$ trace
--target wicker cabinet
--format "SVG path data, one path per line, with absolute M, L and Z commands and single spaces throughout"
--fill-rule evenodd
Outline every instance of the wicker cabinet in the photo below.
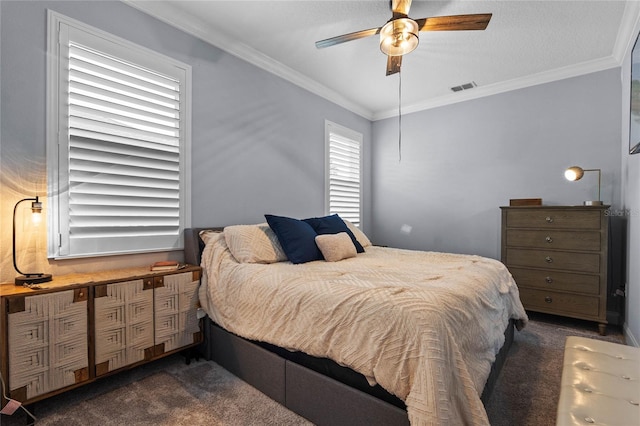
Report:
M 94 296 L 95 304 L 95 367 L 97 377 L 130 365 L 146 361 L 200 342 L 202 338 L 196 313 L 199 273 L 195 277 L 192 271 L 174 274 L 150 276 L 135 280 L 99 285 L 95 286 Z
M 608 223 L 607 206 L 534 206 L 528 207 L 502 207 L 502 261 L 509 269 L 519 287 L 521 299 L 526 310 L 548 313 L 598 322 L 600 334 L 604 334 L 606 330 Z
M 202 270 L 194 265 L 178 271 L 150 272 L 147 267 L 54 277 L 52 282 L 44 284 L 38 289 L 19 288 L 12 283 L 0 285 L 1 310 L 0 314 L 1 370 L 9 397 L 28 404 L 95 380 L 101 377 L 199 344 L 203 337 L 197 317 L 197 291 Z
M 8 377 L 9 393 L 13 399 L 24 401 L 85 381 L 89 380 L 88 337 L 88 288 L 84 287 L 73 290 L 67 290 L 52 294 L 27 296 L 8 299 L 6 309 L 7 336 L 5 340 L 8 344 L 8 375 L 2 377 Z

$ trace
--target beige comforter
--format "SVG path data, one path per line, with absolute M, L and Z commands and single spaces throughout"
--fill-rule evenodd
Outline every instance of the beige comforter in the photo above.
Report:
M 373 247 L 355 257 L 334 263 L 319 261 L 299 265 L 283 262 L 268 264 L 238 263 L 228 249 L 222 234 L 212 237 L 204 250 L 202 260 L 204 271 L 200 297 L 204 309 L 215 322 L 232 332 L 249 339 L 263 341 L 316 356 L 330 358 L 365 375 L 372 384 L 377 383 L 406 402 L 411 425 L 476 425 L 489 424 L 480 396 L 497 353 L 504 342 L 504 331 L 510 318 L 526 321 L 526 314 L 519 299 L 518 289 L 508 271 L 500 262 L 484 257 Z

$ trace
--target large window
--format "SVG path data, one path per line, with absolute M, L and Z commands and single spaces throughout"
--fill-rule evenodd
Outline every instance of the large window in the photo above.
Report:
M 362 187 L 361 183 L 362 145 L 362 134 L 326 120 L 325 127 L 326 167 L 326 211 L 330 214 L 337 213 L 343 218 L 348 220 L 358 227 L 361 223 Z
M 182 247 L 182 230 L 189 225 L 189 129 L 190 67 L 186 65 L 50 11 L 49 15 L 48 122 L 49 233 L 49 257 L 74 257 L 178 249 Z

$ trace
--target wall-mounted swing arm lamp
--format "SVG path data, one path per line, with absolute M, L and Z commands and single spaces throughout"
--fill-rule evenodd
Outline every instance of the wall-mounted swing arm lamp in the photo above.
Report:
M 584 205 L 593 206 L 598 206 L 603 205 L 601 198 L 601 169 L 583 169 L 577 166 L 573 166 L 566 169 L 564 173 L 565 178 L 570 181 L 575 181 L 579 180 L 584 176 L 584 172 L 588 172 L 595 171 L 598 173 L 598 199 L 590 201 L 584 201 Z
M 21 272 L 17 265 L 16 258 L 16 214 L 18 206 L 23 202 L 27 201 L 31 201 L 32 218 L 35 223 L 40 220 L 42 212 L 42 204 L 39 200 L 38 195 L 34 198 L 26 198 L 18 201 L 14 207 L 13 216 L 13 264 L 14 268 L 21 276 L 15 277 L 15 285 L 34 284 L 52 281 L 52 274 L 36 273 L 25 273 Z

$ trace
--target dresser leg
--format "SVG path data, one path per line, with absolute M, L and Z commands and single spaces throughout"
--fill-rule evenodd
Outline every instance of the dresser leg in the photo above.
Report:
M 600 323 L 599 325 L 598 323 L 598 329 L 599 333 L 601 336 L 605 336 L 606 334 L 606 330 L 607 324 Z

